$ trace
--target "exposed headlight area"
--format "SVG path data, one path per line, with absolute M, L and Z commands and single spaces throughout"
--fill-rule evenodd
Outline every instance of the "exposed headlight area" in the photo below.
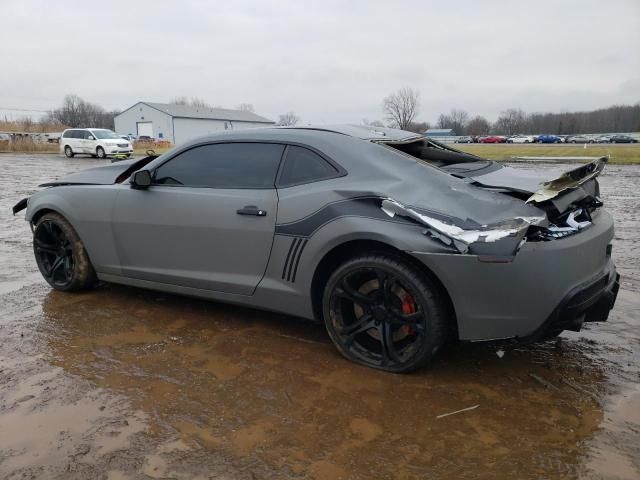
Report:
M 588 227 L 592 224 L 592 220 L 591 211 L 587 208 L 578 208 L 560 216 L 554 223 L 550 223 L 547 227 L 534 226 L 530 227 L 527 237 L 527 241 L 545 241 L 562 238 L 575 234 Z

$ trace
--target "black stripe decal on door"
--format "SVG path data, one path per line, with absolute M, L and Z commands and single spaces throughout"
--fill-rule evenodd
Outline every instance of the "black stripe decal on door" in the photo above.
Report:
M 301 256 L 303 251 L 306 246 L 308 239 L 300 237 L 295 237 L 292 241 L 289 248 L 283 268 L 282 274 L 282 278 L 294 283 L 297 272 Z
M 286 274 L 289 263 L 292 258 L 292 252 L 297 243 L 302 240 L 301 238 L 297 237 L 293 239 L 293 240 L 288 251 L 286 259 L 284 265 L 282 273 L 282 279 L 285 279 Z
M 287 275 L 287 281 L 291 281 L 292 268 L 296 257 L 300 246 L 303 241 L 303 239 L 302 238 L 298 238 L 298 242 L 296 244 L 293 248 L 292 256 L 291 257 L 288 268 Z
M 305 239 L 299 251 L 295 264 L 293 271 L 293 275 L 291 281 L 293 283 L 295 283 L 296 276 L 300 260 L 304 249 L 309 239 Z

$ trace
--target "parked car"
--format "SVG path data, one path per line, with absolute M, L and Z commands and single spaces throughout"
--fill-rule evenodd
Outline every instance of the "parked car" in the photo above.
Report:
M 459 136 L 461 137 L 457 137 L 454 141 L 454 143 L 474 143 L 473 137 L 469 136 Z
M 514 135 L 516 136 L 509 137 L 506 141 L 506 143 L 532 143 L 536 140 L 533 136 L 525 135 Z
M 154 139 L 152 137 L 144 135 L 142 135 L 137 137 L 137 141 L 143 143 L 150 143 L 154 142 Z
M 544 135 L 538 135 L 536 139 L 536 143 L 560 143 L 563 141 L 562 140 L 559 136 L 555 135 L 546 134 Z
M 34 255 L 45 281 L 57 290 L 74 291 L 90 288 L 99 280 L 240 304 L 323 321 L 334 344 L 344 356 L 363 365 L 394 372 L 410 371 L 428 363 L 449 337 L 469 341 L 504 339 L 528 342 L 552 337 L 567 329 L 579 331 L 583 321 L 605 321 L 616 299 L 619 280 L 611 255 L 613 219 L 599 201 L 597 176 L 602 172 L 607 158 L 581 165 L 557 178 L 546 170 L 536 173 L 473 156 L 409 131 L 353 126 L 248 129 L 214 134 L 191 141 L 164 154 L 81 171 L 43 185 L 47 187 L 14 205 L 14 215 L 26 208 L 26 219 L 33 228 Z
M 627 135 L 612 135 L 609 139 L 610 144 L 611 143 L 638 143 L 638 140 L 634 138 Z
M 491 136 L 486 136 L 479 139 L 479 143 L 505 143 L 506 141 L 506 137 L 495 135 Z
M 60 152 L 71 158 L 78 154 L 88 154 L 94 157 L 103 159 L 115 155 L 125 155 L 130 156 L 133 152 L 133 148 L 130 142 L 122 138 L 112 131 L 107 129 L 85 128 L 65 129 L 59 141 L 60 148 Z
M 584 144 L 589 143 L 593 143 L 593 139 L 584 135 L 573 135 L 575 136 L 571 136 L 566 139 L 566 143 L 575 143 L 573 144 L 580 143 Z
M 610 141 L 611 135 L 605 135 L 595 138 L 595 143 L 610 143 Z

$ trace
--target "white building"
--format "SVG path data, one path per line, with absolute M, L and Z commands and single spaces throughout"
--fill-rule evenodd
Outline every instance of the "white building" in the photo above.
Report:
M 195 107 L 186 105 L 166 104 L 147 102 L 139 102 L 115 116 L 115 131 L 120 134 L 128 134 L 166 140 L 176 145 L 183 143 L 188 140 L 221 130 L 261 127 L 272 125 L 276 122 L 247 111 L 212 108 Z

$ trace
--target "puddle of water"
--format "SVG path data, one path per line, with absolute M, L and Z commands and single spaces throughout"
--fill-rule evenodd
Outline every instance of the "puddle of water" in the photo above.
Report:
M 499 359 L 494 349 L 479 345 L 450 346 L 430 370 L 410 375 L 385 374 L 349 363 L 337 354 L 322 327 L 285 316 L 117 286 L 107 286 L 79 295 L 50 291 L 35 275 L 26 223 L 6 216 L 6 210 L 28 187 L 15 185 L 32 171 L 50 171 L 29 185 L 97 161 L 76 159 L 71 162 L 35 156 L 21 164 L 0 155 L 0 219 L 9 227 L 0 234 L 0 257 L 10 265 L 0 288 L 0 429 L 0 477 L 17 478 L 26 475 L 66 478 L 210 478 L 416 478 L 488 477 L 521 478 L 638 478 L 640 470 L 638 396 L 640 328 L 639 264 L 634 252 L 638 236 L 638 196 L 632 188 L 640 174 L 638 167 L 609 170 L 602 180 L 603 194 L 619 225 L 615 243 L 616 259 L 625 276 L 619 302 L 608 324 L 589 325 L 582 333 L 566 333 L 560 340 L 512 350 Z M 474 406 L 479 407 L 441 418 L 437 416 Z

